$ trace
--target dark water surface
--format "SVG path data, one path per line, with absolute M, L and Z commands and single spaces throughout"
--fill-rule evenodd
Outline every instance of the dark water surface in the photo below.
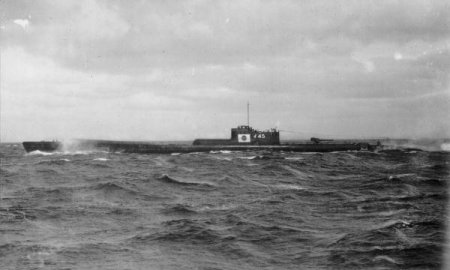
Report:
M 0 149 L 1 156 L 0 217 L 0 269 L 436 269 L 443 268 L 445 248 L 450 153 L 442 151 L 391 151 L 380 153 L 357 152 L 309 153 L 226 152 L 165 155 L 112 154 L 103 152 L 73 152 L 48 154 L 38 153 L 25 154 L 20 144 L 1 144 Z

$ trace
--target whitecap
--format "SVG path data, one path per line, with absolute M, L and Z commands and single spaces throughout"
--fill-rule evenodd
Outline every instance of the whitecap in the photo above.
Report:
M 279 189 L 296 190 L 303 190 L 307 189 L 301 186 L 290 184 L 278 184 L 280 185 L 275 185 L 274 187 Z
M 229 150 L 221 150 L 215 151 L 217 150 L 212 150 L 208 153 L 215 154 L 229 154 L 233 152 Z
M 235 209 L 237 206 L 233 204 L 221 204 L 223 205 L 211 206 L 203 206 L 198 209 L 198 210 L 202 212 L 209 211 L 223 211 L 228 210 Z
M 256 156 L 250 156 L 246 157 L 239 157 L 239 159 L 245 159 L 252 160 L 258 157 Z
M 212 187 L 216 185 L 213 183 L 208 182 L 204 181 L 190 181 L 186 179 L 181 178 L 175 178 L 170 176 L 166 174 L 163 174 L 162 176 L 158 178 L 158 180 L 163 181 L 167 183 L 182 185 L 191 185 L 208 186 Z
M 64 154 L 69 155 L 88 155 L 94 153 L 94 151 L 80 150 L 76 151 L 72 151 L 72 152 L 70 151 L 64 152 Z
M 388 179 L 391 180 L 397 180 L 409 177 L 415 176 L 417 174 L 411 173 L 406 173 L 404 174 L 390 175 Z
M 45 156 L 54 155 L 58 153 L 56 152 L 46 152 L 38 150 L 30 152 L 26 155 L 41 155 Z
M 232 158 L 230 157 L 215 157 L 215 159 L 219 160 L 232 161 Z
M 312 178 L 312 175 L 309 174 L 298 170 L 285 165 L 286 166 L 282 166 L 284 169 L 292 173 L 293 175 L 298 176 L 298 177 L 303 179 Z
M 390 227 L 398 224 L 400 226 L 405 227 L 410 225 L 411 223 L 409 221 L 403 220 L 396 220 L 392 219 L 394 220 L 389 220 L 381 224 L 373 226 L 373 229 L 381 229 Z
M 386 261 L 394 264 L 398 264 L 397 261 L 390 257 L 386 255 L 381 255 L 377 256 L 372 260 L 377 261 Z
M 295 161 L 299 160 L 303 160 L 305 158 L 299 157 L 287 157 L 284 159 L 289 160 L 295 160 Z
M 105 158 L 96 158 L 92 160 L 97 161 L 106 161 L 110 159 Z

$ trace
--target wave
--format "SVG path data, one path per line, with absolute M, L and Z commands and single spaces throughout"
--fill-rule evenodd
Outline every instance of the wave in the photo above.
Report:
M 61 152 L 46 152 L 38 150 L 36 150 L 31 152 L 30 152 L 25 155 L 32 156 L 37 155 L 46 156 L 55 155 Z
M 140 234 L 133 237 L 128 240 L 135 244 L 145 244 L 150 241 L 173 242 L 185 242 L 191 244 L 205 244 L 220 243 L 226 239 L 213 230 L 208 228 L 208 226 L 201 221 L 188 219 L 177 219 L 163 222 L 160 227 L 163 228 L 156 232 Z
M 71 258 L 90 258 L 92 261 L 92 258 L 103 258 L 106 256 L 112 258 L 118 254 L 131 252 L 131 250 L 119 243 L 111 243 L 102 239 L 98 239 L 99 242 L 95 242 L 65 241 L 65 245 L 59 247 L 57 251 L 58 257 Z M 116 263 L 114 268 L 121 269 Z M 41 267 L 44 269 L 49 267 L 46 261 L 46 267 Z M 98 267 L 92 267 L 95 269 L 99 269 Z M 110 266 L 107 262 L 106 265 Z M 83 259 L 77 259 L 80 261 Z M 105 264 L 101 264 L 104 266 L 105 268 Z M 61 268 L 64 269 L 69 269 L 67 268 Z M 127 267 L 122 267 L 127 269 Z
M 388 178 L 389 181 L 399 181 L 408 179 L 414 176 L 416 176 L 416 174 L 412 173 L 406 173 L 404 174 L 390 175 Z
M 196 212 L 191 206 L 184 204 L 177 204 L 173 205 L 166 205 L 163 210 L 162 212 L 166 214 L 180 214 L 184 215 L 189 214 L 195 214 Z
M 406 263 L 409 259 L 413 259 L 424 262 L 429 260 L 423 258 L 416 258 L 419 254 L 423 255 L 425 253 L 435 256 L 439 254 L 429 254 L 435 252 L 440 253 L 441 251 L 436 243 L 431 243 L 432 239 L 439 241 L 439 236 L 435 236 L 445 231 L 445 222 L 434 220 L 412 221 L 401 219 L 392 219 L 375 226 L 370 227 L 365 230 L 348 234 L 329 245 L 336 248 L 335 252 L 344 253 L 351 252 L 346 255 L 358 256 L 362 256 L 366 258 L 375 257 L 381 255 L 402 257 L 402 262 Z M 421 241 L 422 237 L 431 241 Z
M 209 152 L 212 154 L 230 154 L 234 151 L 226 150 L 221 150 L 215 151 L 213 150 Z
M 84 150 L 79 150 L 75 151 L 66 151 L 62 152 L 62 154 L 67 155 L 90 155 L 92 154 L 101 152 L 104 153 L 104 151 L 100 151 Z
M 302 157 L 287 157 L 284 159 L 289 160 L 294 160 L 295 161 L 304 160 L 304 158 Z
M 252 160 L 257 158 L 257 156 L 247 156 L 245 157 L 239 157 L 239 159 L 245 159 Z
M 429 258 L 434 258 L 441 257 L 441 249 L 432 244 L 412 244 L 393 242 L 386 239 L 386 243 L 380 243 L 380 246 L 368 247 L 364 242 L 358 243 L 358 247 L 346 248 L 340 247 L 330 251 L 331 255 L 330 259 L 334 267 L 337 263 L 341 269 L 354 269 L 356 264 L 358 269 L 389 269 L 393 268 L 410 269 L 439 269 L 441 264 L 440 260 L 434 260 Z
M 432 170 L 433 171 L 438 171 L 442 172 L 450 170 L 450 166 L 446 164 L 436 164 L 432 165 L 426 165 L 422 167 L 424 168 L 428 168 Z
M 51 207 L 56 207 L 57 204 L 62 203 L 71 203 L 72 201 L 73 189 L 69 187 L 56 186 L 51 188 L 43 187 L 29 187 L 19 192 L 15 193 L 15 198 L 25 195 L 25 196 L 37 201 L 44 201 L 51 204 Z M 38 207 L 28 205 L 22 209 L 28 209 L 33 211 L 33 212 L 37 211 Z M 17 207 L 22 207 L 21 205 Z
M 383 261 L 394 264 L 398 265 L 401 263 L 399 263 L 394 259 L 386 255 L 378 255 L 380 256 L 376 256 L 373 260 L 374 262 Z
M 66 151 L 60 151 L 48 152 L 37 150 L 24 154 L 27 156 L 48 156 L 67 155 L 89 155 L 95 153 L 107 153 L 109 152 L 101 151 L 86 150 Z
M 298 185 L 288 184 L 280 184 L 276 185 L 272 186 L 272 187 L 280 189 L 289 190 L 304 190 L 307 188 Z
M 239 159 L 256 160 L 282 160 L 287 158 L 281 156 L 269 154 L 263 154 L 261 155 L 248 156 L 238 157 Z
M 405 174 L 390 175 L 388 179 L 389 181 L 394 182 L 403 183 L 407 189 L 408 193 L 408 195 L 419 195 L 416 188 L 410 185 L 408 184 L 413 184 L 416 185 L 418 184 L 432 186 L 444 186 L 448 185 L 446 179 L 440 179 L 423 177 L 419 177 L 415 174 L 409 173 Z
M 256 156 L 256 158 L 254 159 L 261 160 L 283 160 L 286 158 L 278 155 L 267 154 L 269 155 L 265 154 L 264 155 L 260 155 Z
M 215 211 L 225 211 L 235 209 L 237 208 L 237 206 L 233 204 L 223 204 L 221 205 L 212 206 L 214 205 L 208 206 L 210 205 L 208 205 L 200 207 L 198 210 L 202 212 Z
M 393 210 L 381 211 L 373 213 L 375 216 L 379 216 L 388 217 L 404 213 L 405 212 L 407 211 L 404 209 L 399 209 L 397 210 Z
M 389 220 L 381 224 L 373 226 L 372 228 L 375 230 L 385 229 L 390 228 L 403 228 L 410 227 L 412 223 L 410 221 L 398 219 L 391 219 L 393 220 Z
M 445 229 L 445 223 L 441 221 L 436 219 L 416 221 L 410 221 L 402 219 L 392 219 L 380 224 L 373 227 L 374 230 L 391 229 L 393 228 L 398 229 L 407 228 L 411 228 L 415 227 L 417 231 L 417 229 L 422 228 L 428 232 L 434 232 Z
M 84 162 L 87 163 L 90 167 L 99 168 L 110 168 L 113 166 L 107 162 Z
M 145 192 L 133 187 L 124 186 L 124 185 L 117 182 L 104 182 L 98 184 L 89 186 L 85 186 L 78 188 L 81 192 L 75 193 L 73 197 L 79 197 L 81 201 L 90 204 L 94 201 L 96 205 L 101 204 L 106 204 L 109 208 L 112 206 L 116 207 L 118 206 L 122 207 L 124 203 L 125 205 L 130 203 L 135 204 L 141 203 L 144 201 L 150 201 L 150 202 L 166 200 L 171 198 L 166 196 L 158 194 L 154 194 Z
M 312 179 L 313 177 L 313 175 L 308 173 L 303 172 L 299 170 L 295 169 L 290 166 L 286 165 L 284 165 L 280 167 L 284 168 L 283 169 L 289 172 L 293 175 L 300 179 L 304 180 L 308 179 Z
M 103 158 L 96 158 L 92 160 L 97 161 L 107 161 L 111 159 Z
M 242 183 L 241 179 L 228 175 L 225 175 L 223 176 L 216 181 L 220 184 L 218 185 L 224 185 L 228 186 L 235 185 L 241 185 Z
M 37 164 L 54 165 L 63 165 L 71 161 L 68 159 L 52 159 L 48 160 L 43 160 L 38 162 Z
M 200 182 L 193 182 L 181 180 L 173 178 L 166 174 L 165 174 L 160 177 L 157 178 L 157 180 L 167 183 L 172 184 L 186 186 L 200 186 L 209 187 L 213 187 L 216 185 L 210 184 L 212 183 Z
M 216 160 L 227 161 L 232 161 L 233 159 L 233 158 L 228 156 L 224 156 L 216 155 L 218 156 L 214 156 L 215 161 Z
M 208 253 L 217 254 L 231 258 L 241 260 L 241 258 L 252 258 L 254 251 L 250 250 L 244 245 L 237 243 L 237 236 L 228 232 L 211 228 L 207 222 L 199 220 L 180 219 L 163 222 L 160 229 L 152 230 L 133 236 L 126 241 L 132 245 L 138 247 L 142 245 L 146 246 L 155 244 L 163 246 L 176 244 L 181 247 L 185 244 L 189 247 L 195 246 L 204 248 L 207 247 Z M 199 267 L 206 269 L 214 269 L 223 268 L 223 265 L 214 263 L 217 267 Z M 231 267 L 230 269 L 237 269 L 243 267 Z
M 432 139 L 410 140 L 404 140 L 400 139 L 398 140 L 387 140 L 383 142 L 383 151 L 391 151 L 396 150 L 408 152 L 412 153 L 420 151 L 443 151 L 450 152 L 450 143 L 448 139 Z
M 140 194 L 136 191 L 122 186 L 116 183 L 112 182 L 104 182 L 106 183 L 101 183 L 94 186 L 89 187 L 85 188 L 88 190 L 92 190 L 101 192 L 106 196 L 113 196 L 114 198 L 121 199 L 125 199 L 122 197 L 127 196 L 131 196 L 135 197 Z
M 442 180 L 436 179 L 425 179 L 421 180 L 421 183 L 424 183 L 431 186 L 447 186 L 447 180 L 443 179 Z

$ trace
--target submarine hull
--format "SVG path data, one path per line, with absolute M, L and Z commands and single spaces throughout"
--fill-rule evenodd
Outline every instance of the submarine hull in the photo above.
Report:
M 316 144 L 312 143 L 296 144 L 264 145 L 225 145 L 198 145 L 176 144 L 158 144 L 142 142 L 120 141 L 105 141 L 87 140 L 82 141 L 80 145 L 88 146 L 90 148 L 95 148 L 112 152 L 151 154 L 155 153 L 160 154 L 183 153 L 199 152 L 222 151 L 252 151 L 263 150 L 270 151 L 315 152 L 353 151 L 368 150 L 374 150 L 374 146 L 364 143 L 330 143 Z M 23 145 L 25 150 L 29 152 L 38 150 L 47 152 L 58 151 L 61 147 L 61 143 L 57 142 L 24 142 Z
M 37 142 L 24 142 L 22 143 L 24 148 L 27 152 L 37 151 L 48 152 L 52 152 L 56 151 L 61 148 L 61 143 L 57 141 L 41 141 Z
M 362 150 L 362 146 L 359 144 L 304 144 L 282 145 L 169 145 L 147 144 L 113 143 L 109 145 L 109 151 L 114 152 L 137 153 L 148 154 L 157 153 L 161 154 L 180 153 L 205 152 L 218 151 L 256 151 L 260 150 L 273 151 L 302 152 L 323 152 L 346 151 L 357 151 Z

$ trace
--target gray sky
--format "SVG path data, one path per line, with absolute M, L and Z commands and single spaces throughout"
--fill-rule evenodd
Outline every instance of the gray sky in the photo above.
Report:
M 423 137 L 450 137 L 450 1 L 316 1 L 79 1 L 32 1 L 0 0 L 1 36 L 1 141 L 10 141 L 75 138 L 162 140 L 192 139 L 198 137 L 229 137 L 229 128 L 246 123 L 246 102 L 251 104 L 251 125 L 260 129 L 275 127 L 300 133 L 282 133 L 282 138 L 305 137 L 316 135 L 358 138 L 383 136 L 416 138 Z

